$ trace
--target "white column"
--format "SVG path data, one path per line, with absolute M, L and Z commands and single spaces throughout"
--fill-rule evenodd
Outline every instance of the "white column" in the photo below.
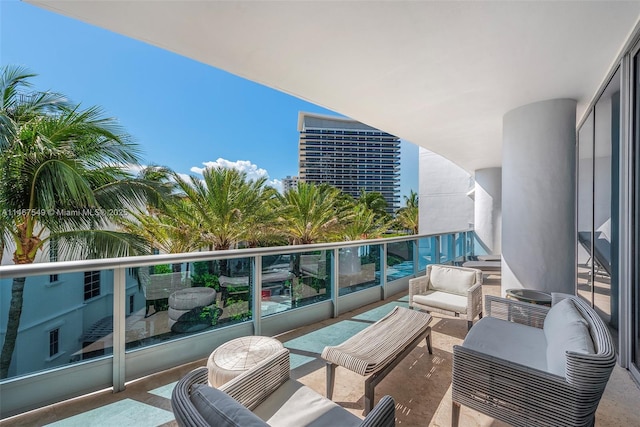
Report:
M 474 212 L 474 227 L 477 239 L 487 253 L 499 255 L 501 253 L 502 205 L 502 168 L 492 168 L 480 169 L 475 171 Z
M 567 99 L 554 99 L 522 106 L 506 114 L 503 119 L 502 222 L 502 291 L 511 288 L 530 288 L 550 292 L 574 293 L 575 285 L 575 147 L 576 101 Z

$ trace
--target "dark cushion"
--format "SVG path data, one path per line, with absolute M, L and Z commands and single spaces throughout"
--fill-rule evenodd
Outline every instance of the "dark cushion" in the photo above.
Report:
M 192 389 L 191 396 L 191 400 L 197 410 L 200 414 L 211 426 L 222 427 L 264 427 L 269 425 L 266 423 L 230 396 L 223 392 L 207 385 L 197 384 Z

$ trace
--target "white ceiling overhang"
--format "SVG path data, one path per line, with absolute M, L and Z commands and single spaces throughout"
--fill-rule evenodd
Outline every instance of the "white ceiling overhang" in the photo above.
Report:
M 578 100 L 578 118 L 583 114 L 640 18 L 640 2 L 606 1 L 412 1 L 86 1 L 26 0 L 34 4 L 169 50 L 331 109 L 441 154 L 470 171 L 501 165 L 502 118 L 505 113 L 522 105 L 551 98 L 570 98 Z

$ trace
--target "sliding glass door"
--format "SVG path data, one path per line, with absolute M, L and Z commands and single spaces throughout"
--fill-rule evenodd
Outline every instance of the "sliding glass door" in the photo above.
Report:
M 619 178 L 620 110 L 620 71 L 618 70 L 613 76 L 578 132 L 577 159 L 577 240 L 576 244 L 577 264 L 577 294 L 593 306 L 602 318 L 610 325 L 612 333 L 616 336 L 619 315 L 618 280 L 618 256 Z
M 632 90 L 633 96 L 632 101 L 633 109 L 632 114 L 633 128 L 631 142 L 632 171 L 631 184 L 631 253 L 631 277 L 630 292 L 631 308 L 630 313 L 631 317 L 630 326 L 631 371 L 640 381 L 640 253 L 640 54 L 637 50 L 632 62 Z

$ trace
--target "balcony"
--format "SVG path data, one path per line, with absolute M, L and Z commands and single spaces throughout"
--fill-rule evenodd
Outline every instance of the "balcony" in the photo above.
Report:
M 171 312 L 160 305 L 129 307 L 126 295 L 137 290 L 137 286 L 126 286 L 126 267 L 105 268 L 108 261 L 75 263 L 73 267 L 61 262 L 56 269 L 60 277 L 88 268 L 110 272 L 112 285 L 114 298 L 112 322 L 94 322 L 79 338 L 92 343 L 81 343 L 77 360 L 44 370 L 14 375 L 0 384 L 4 401 L 15 393 L 36 395 L 40 400 L 59 401 L 68 396 L 70 388 L 100 391 L 29 412 L 17 409 L 17 416 L 3 420 L 2 425 L 27 425 L 60 422 L 87 425 L 97 418 L 123 425 L 174 425 L 169 398 L 173 384 L 190 369 L 205 365 L 208 353 L 220 343 L 237 336 L 251 334 L 274 335 L 291 350 L 292 375 L 323 395 L 325 384 L 325 368 L 319 355 L 327 339 L 340 342 L 384 315 L 395 305 L 407 305 L 406 286 L 408 279 L 432 262 L 450 262 L 470 251 L 470 234 L 463 232 L 444 235 L 387 239 L 367 242 L 232 251 L 221 253 L 186 254 L 122 260 L 118 263 L 148 268 L 152 260 L 174 265 L 223 259 L 240 273 L 247 258 L 249 276 L 231 275 L 236 278 L 246 277 L 257 285 L 243 289 L 241 279 L 237 279 L 232 290 L 227 290 L 226 303 L 220 291 L 215 303 L 222 311 L 217 324 L 200 331 L 178 331 L 170 326 Z M 376 387 L 376 399 L 388 393 L 396 399 L 398 425 L 450 425 L 452 346 L 461 343 L 466 333 L 466 320 L 435 314 L 432 323 L 434 354 L 429 356 L 422 342 Z M 637 422 L 635 409 L 640 405 L 640 393 L 626 370 L 616 367 L 600 404 L 597 416 L 597 425 L 633 425 Z M 363 382 L 360 376 L 338 368 L 333 400 L 360 417 L 363 410 Z M 469 426 L 505 425 L 463 406 L 460 425 Z M 484 294 L 500 295 L 500 275 L 493 273 L 485 278 Z M 183 272 L 168 272 L 170 285 L 193 285 L 184 281 L 188 276 Z M 314 288 L 310 274 L 325 278 L 329 286 Z M 95 380 L 107 375 L 118 393 Z M 53 266 L 42 264 L 33 268 L 48 276 Z M 361 260 L 359 271 L 350 270 L 350 258 Z M 285 286 L 295 277 L 301 278 L 297 288 Z M 295 273 L 297 259 L 300 263 L 301 274 Z M 62 379 L 81 384 L 61 384 Z M 223 321 L 239 314 L 246 314 L 233 320 Z M 282 257 L 292 262 L 285 265 Z

